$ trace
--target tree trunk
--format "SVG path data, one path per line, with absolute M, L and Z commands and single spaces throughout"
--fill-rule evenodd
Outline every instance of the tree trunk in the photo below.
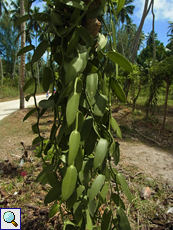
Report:
M 155 91 L 153 88 L 152 94 L 151 92 L 150 97 L 147 104 L 146 105 L 146 118 L 148 119 L 149 112 L 149 108 L 150 104 L 151 103 L 154 96 Z
M 25 81 L 25 54 L 23 54 L 22 56 L 21 54 L 20 65 L 20 88 L 19 86 L 20 90 L 20 109 L 23 109 L 24 107 L 24 95 L 23 88 Z M 24 14 L 24 0 L 20 0 L 20 16 L 23 16 Z M 24 46 L 25 48 L 25 32 L 23 32 L 21 36 L 21 50 Z M 25 25 L 24 21 L 21 25 L 21 31 L 24 31 L 25 29 Z
M 1 74 L 1 87 L 3 84 L 3 67 L 1 58 L 1 54 L 0 56 L 0 60 Z
M 15 56 L 14 67 L 12 75 L 12 79 L 14 80 L 15 74 L 16 64 L 17 56 L 17 52 Z
M 19 55 L 17 58 L 18 62 L 17 60 L 18 64 L 18 76 L 20 76 L 20 68 Z M 19 49 L 19 45 L 20 41 L 18 38 L 18 41 L 17 52 L 18 54 Z
M 152 5 L 152 12 L 153 18 L 152 25 L 152 29 L 153 35 L 152 33 L 153 45 L 153 61 L 155 64 L 156 56 L 156 48 L 154 35 L 155 27 L 154 29 L 155 18 L 154 9 L 153 11 L 154 5 L 154 0 L 153 0 Z
M 167 105 L 168 97 L 169 89 L 170 83 L 169 85 L 169 80 L 167 77 L 166 82 L 166 92 L 165 103 L 164 112 L 164 116 L 163 120 L 162 129 L 164 129 L 165 125 L 166 118 L 167 112 Z
M 143 13 L 140 24 L 137 31 L 132 43 L 129 51 L 128 58 L 133 63 L 136 57 L 138 47 L 140 36 L 145 20 L 146 16 L 147 16 L 152 4 L 153 0 L 151 0 L 149 7 L 148 8 L 148 4 L 149 0 L 145 0 L 144 8 Z
M 141 77 L 138 88 L 138 92 L 136 96 L 135 98 L 134 96 L 133 103 L 133 112 L 136 106 L 136 102 L 139 96 L 141 89 L 142 78 Z

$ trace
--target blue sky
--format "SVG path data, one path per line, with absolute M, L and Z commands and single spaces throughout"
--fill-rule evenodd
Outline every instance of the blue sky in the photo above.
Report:
M 168 27 L 169 26 L 168 21 L 172 21 L 173 23 L 173 0 L 154 0 L 154 4 L 155 22 L 155 32 L 156 32 L 158 36 L 158 40 L 159 40 L 164 43 L 165 47 L 168 43 L 168 39 L 167 35 Z M 142 0 L 134 0 L 135 9 L 134 14 L 132 17 L 132 20 L 133 18 L 135 24 L 139 25 L 140 21 L 143 12 L 144 2 L 146 1 Z M 152 16 L 151 11 L 150 11 L 145 21 L 143 29 L 144 33 L 146 34 L 152 30 Z
M 155 23 L 155 31 L 158 35 L 158 39 L 162 42 L 163 42 L 165 46 L 167 45 L 168 41 L 167 33 L 169 24 L 168 25 L 168 21 L 173 21 L 173 0 L 154 0 L 155 4 L 154 2 Z M 135 9 L 134 14 L 132 17 L 134 23 L 138 25 L 137 26 L 139 25 L 143 10 L 145 0 L 134 0 L 133 6 L 134 5 L 135 5 Z M 150 12 L 147 17 L 144 24 L 143 30 L 145 34 L 146 34 L 152 30 L 152 16 L 151 12 Z M 43 10 L 43 2 L 39 2 L 38 0 L 33 4 L 33 6 L 36 5 L 40 7 L 40 11 Z
M 154 0 L 154 4 L 155 22 L 155 31 L 158 35 L 158 39 L 162 42 L 163 42 L 165 46 L 167 45 L 168 41 L 167 33 L 169 24 L 168 25 L 168 21 L 172 21 L 173 23 L 173 0 Z M 145 0 L 134 0 L 133 6 L 134 4 L 135 6 L 134 14 L 132 17 L 134 23 L 138 26 L 140 22 L 140 20 L 142 16 L 143 9 Z M 152 30 L 152 16 L 151 12 L 150 12 L 147 17 L 144 24 L 143 30 L 145 34 L 146 34 Z M 40 11 L 42 11 L 44 9 L 43 5 L 44 5 L 43 1 L 39 2 L 39 0 L 35 0 L 37 1 L 33 3 L 32 8 L 35 4 L 38 7 L 40 7 Z M 10 2 L 9 0 L 6 1 Z

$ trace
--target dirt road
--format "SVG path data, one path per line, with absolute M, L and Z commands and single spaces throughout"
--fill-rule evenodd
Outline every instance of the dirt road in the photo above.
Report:
M 4 102 L 1 102 L 0 105 L 0 120 L 1 120 L 5 117 L 18 110 L 20 105 L 19 99 L 16 100 Z M 30 107 L 28 106 L 34 105 L 34 101 L 33 97 L 28 101 L 29 102 L 25 101 L 25 108 Z M 47 98 L 46 97 L 45 95 L 38 95 L 40 96 L 36 96 L 37 102 L 37 103 L 43 99 Z
M 150 177 L 154 179 L 158 179 L 163 178 L 164 181 L 168 181 L 172 186 L 173 184 L 173 154 L 169 153 L 158 147 L 154 147 L 148 146 L 139 142 L 128 142 L 120 141 L 120 147 L 122 162 L 128 165 L 133 165 L 139 168 L 139 171 L 150 176 Z

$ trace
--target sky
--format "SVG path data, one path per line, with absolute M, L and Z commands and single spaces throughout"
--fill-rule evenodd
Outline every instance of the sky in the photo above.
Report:
M 168 27 L 169 26 L 168 21 L 172 21 L 173 23 L 173 0 L 154 0 L 154 4 L 155 22 L 155 32 L 156 32 L 158 36 L 158 40 L 160 40 L 166 46 L 168 43 L 168 39 L 167 35 Z M 137 24 L 137 26 L 139 26 L 143 11 L 144 5 L 145 0 L 134 0 L 133 5 L 135 5 L 135 8 L 134 13 L 132 17 L 133 23 Z M 152 29 L 152 17 L 151 10 L 145 20 L 145 22 L 143 28 L 144 33 L 147 35 Z M 38 0 L 33 4 L 32 8 L 35 5 L 39 7 L 40 7 L 40 11 L 43 10 L 43 2 L 39 2 Z
M 168 43 L 168 39 L 167 35 L 168 27 L 169 26 L 168 21 L 172 21 L 173 23 L 173 0 L 154 0 L 154 4 L 155 22 L 155 32 L 156 32 L 158 36 L 158 40 L 160 40 L 166 46 Z M 134 13 L 132 16 L 133 23 L 137 24 L 137 26 L 139 26 L 143 11 L 144 4 L 145 0 L 133 0 L 135 1 L 131 4 L 135 5 L 135 8 Z M 143 28 L 144 33 L 147 35 L 152 29 L 152 16 L 151 11 L 150 11 L 145 21 Z M 44 10 L 44 5 L 43 1 L 36 0 L 32 5 L 32 9 L 33 8 L 35 4 L 38 7 L 40 7 L 40 11 Z M 10 1 L 8 0 L 7 0 L 8 2 Z M 149 0 L 150 3 L 151 0 Z
M 168 21 L 172 21 L 173 23 L 173 0 L 154 0 L 154 4 L 155 24 L 155 32 L 156 32 L 158 36 L 158 40 L 160 40 L 166 46 L 168 43 L 168 36 L 167 38 L 168 26 L 169 26 Z M 144 0 L 134 0 L 135 9 L 134 14 L 132 17 L 132 20 L 133 18 L 135 24 L 139 25 L 142 15 L 144 6 Z M 146 34 L 152 30 L 152 17 L 151 10 L 145 20 L 145 21 L 143 29 L 144 33 Z

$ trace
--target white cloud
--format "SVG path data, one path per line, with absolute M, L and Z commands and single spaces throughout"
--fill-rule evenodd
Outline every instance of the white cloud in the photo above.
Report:
M 154 2 L 154 6 L 155 20 L 158 21 L 160 20 L 165 21 L 163 20 L 169 21 L 173 21 L 173 0 L 155 0 Z M 143 11 L 145 1 L 143 0 L 136 0 L 134 1 L 135 9 L 135 13 L 138 18 L 141 18 Z M 152 18 L 151 11 L 146 19 L 150 19 L 151 21 L 151 16 Z M 152 0 L 148 1 L 150 2 Z

